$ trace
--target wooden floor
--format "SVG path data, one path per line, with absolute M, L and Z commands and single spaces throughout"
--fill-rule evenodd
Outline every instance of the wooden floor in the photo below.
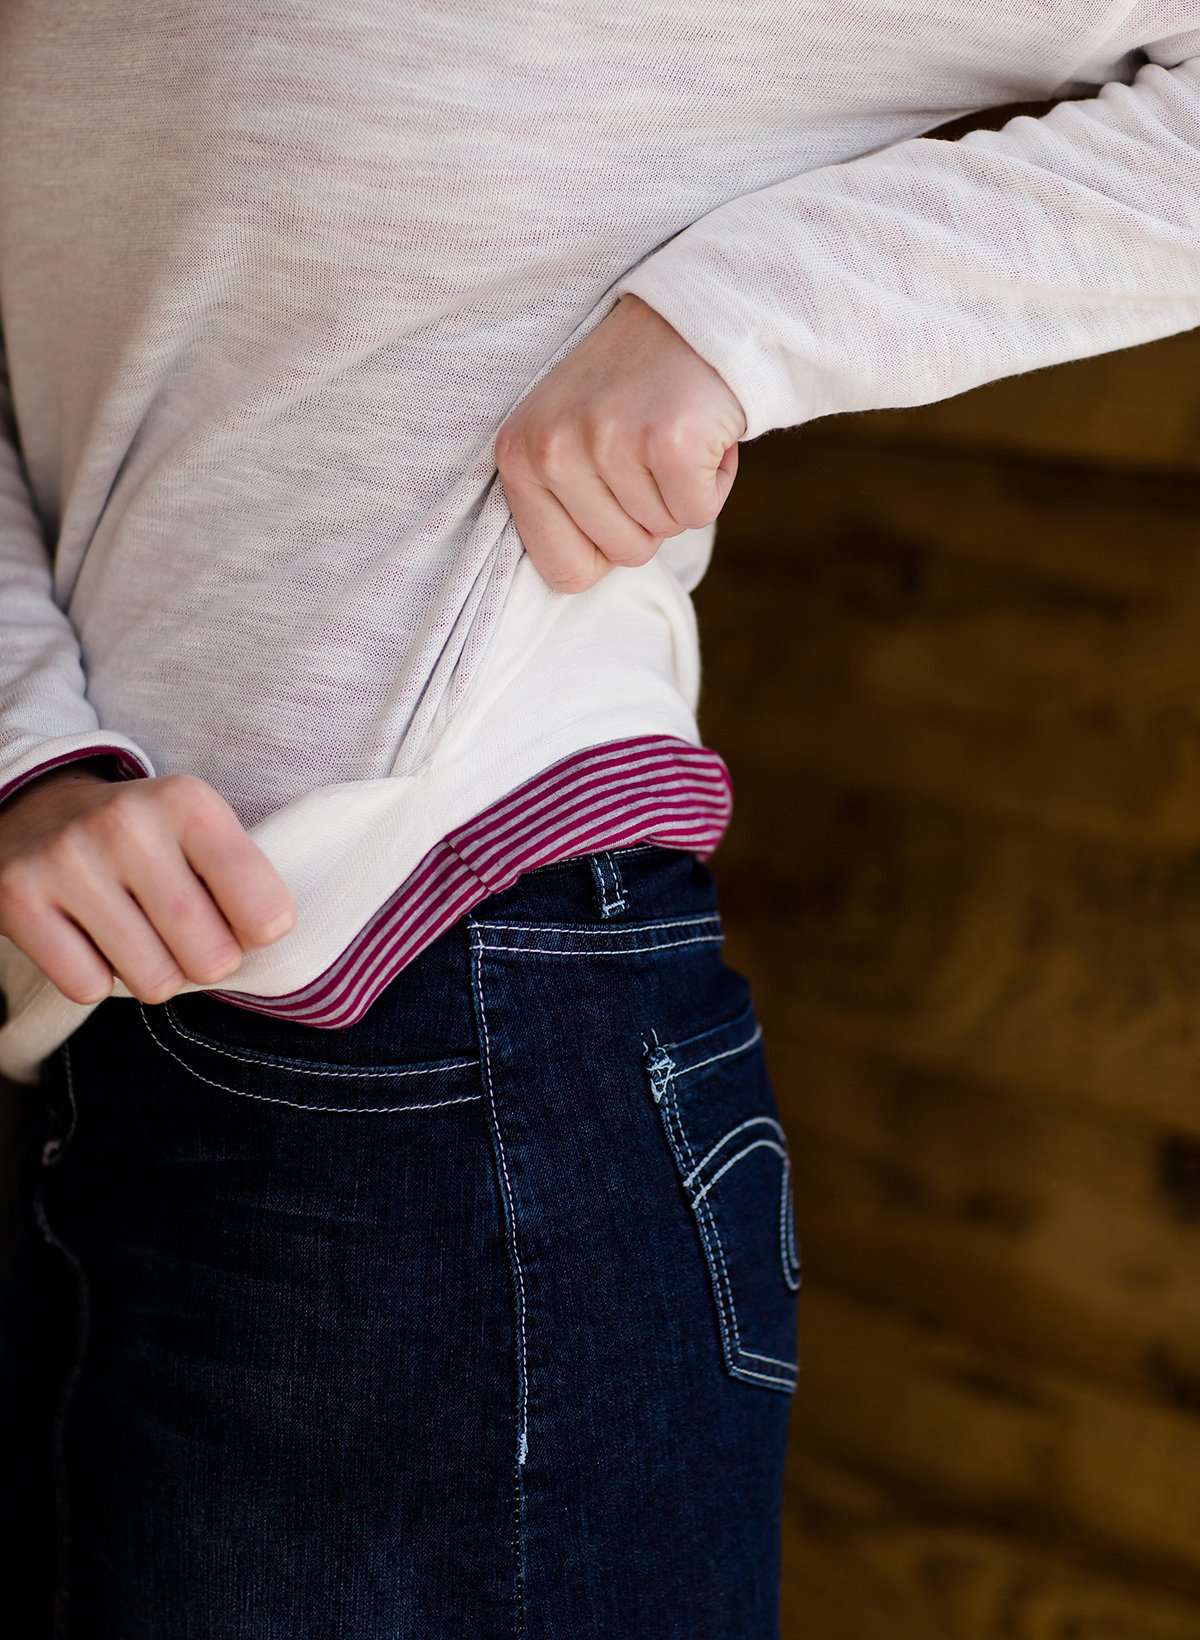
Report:
M 785 1636 L 797 1640 L 1200 1640 L 1200 333 L 985 388 L 929 409 L 828 419 L 746 445 L 709 572 L 696 595 L 704 658 L 700 730 L 731 764 L 736 796 L 732 828 L 714 860 L 733 960 L 752 980 L 791 1144 L 804 1277 L 785 1552 Z

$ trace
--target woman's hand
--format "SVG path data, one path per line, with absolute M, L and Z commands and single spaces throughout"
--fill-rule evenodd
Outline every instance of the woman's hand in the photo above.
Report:
M 520 538 L 544 580 L 557 591 L 585 591 L 614 565 L 642 565 L 652 557 L 666 537 L 710 523 L 721 511 L 737 473 L 738 441 L 747 427 L 743 407 L 719 374 L 650 305 L 628 292 L 598 326 L 527 395 L 497 432 L 495 461 Z
M 232 976 L 250 948 L 272 943 L 294 925 L 296 910 L 292 893 L 223 797 L 202 779 L 186 774 L 113 782 L 90 770 L 68 766 L 42 775 L 11 796 L 0 810 L 0 932 L 13 941 L 71 1001 L 93 1005 L 111 994 L 115 976 L 142 1002 L 159 1003 L 175 995 L 188 979 L 203 987 Z

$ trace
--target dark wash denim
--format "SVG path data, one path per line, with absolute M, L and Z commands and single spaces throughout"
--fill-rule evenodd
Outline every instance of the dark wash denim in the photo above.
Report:
M 689 851 L 644 844 L 545 866 L 480 904 L 402 971 L 357 1025 L 335 1031 L 280 1021 L 193 992 L 158 1005 L 108 998 L 47 1061 L 34 1209 L 45 1240 L 70 1267 L 77 1320 L 57 1395 L 58 1635 L 80 1640 L 769 1640 L 778 1635 L 783 1470 L 797 1366 L 799 1263 L 787 1147 L 747 979 L 726 963 L 713 874 Z

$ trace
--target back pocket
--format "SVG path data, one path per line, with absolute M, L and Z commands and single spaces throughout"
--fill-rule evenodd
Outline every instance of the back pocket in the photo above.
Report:
M 798 1352 L 798 1293 L 801 1283 L 801 1261 L 796 1235 L 789 1150 L 767 1066 L 761 1027 L 752 1002 L 737 1015 L 704 1032 L 676 1042 L 661 1042 L 653 1032 L 643 1041 L 648 1082 L 691 1214 L 710 1279 L 717 1332 L 725 1368 L 732 1376 L 758 1386 L 789 1393 L 796 1387 Z

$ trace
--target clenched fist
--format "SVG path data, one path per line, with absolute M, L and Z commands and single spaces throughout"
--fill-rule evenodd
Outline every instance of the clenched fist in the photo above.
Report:
M 642 565 L 652 557 L 666 537 L 711 523 L 722 509 L 737 472 L 738 442 L 748 425 L 741 404 L 719 374 L 647 303 L 627 292 L 600 324 L 527 395 L 499 429 L 495 444 L 496 463 L 519 537 L 543 578 L 555 591 L 585 591 L 614 565 Z

